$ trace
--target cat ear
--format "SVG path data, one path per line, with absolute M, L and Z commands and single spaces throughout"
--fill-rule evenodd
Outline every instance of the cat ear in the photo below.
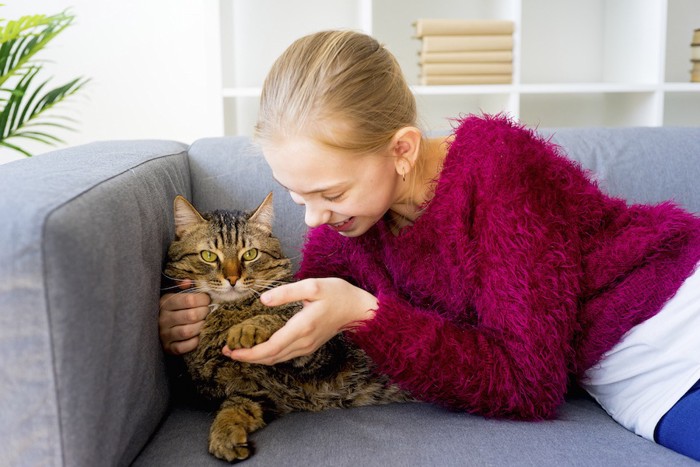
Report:
M 272 229 L 272 224 L 274 216 L 273 205 L 273 194 L 271 191 L 266 197 L 259 207 L 253 212 L 249 218 L 249 221 L 256 223 L 262 226 L 271 233 Z
M 174 200 L 174 210 L 175 232 L 176 236 L 179 238 L 192 226 L 205 221 L 196 209 L 182 196 L 178 195 Z

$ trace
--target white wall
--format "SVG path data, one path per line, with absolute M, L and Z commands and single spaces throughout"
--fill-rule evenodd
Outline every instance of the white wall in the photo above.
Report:
M 60 85 L 77 76 L 89 77 L 92 81 L 85 88 L 56 110 L 78 120 L 77 132 L 51 130 L 71 146 L 99 140 L 120 139 L 174 139 L 188 144 L 198 138 L 223 135 L 223 122 L 219 25 L 219 2 L 212 0 L 130 0 L 110 1 L 88 0 L 6 0 L 0 8 L 0 18 L 15 19 L 25 14 L 54 14 L 69 8 L 77 17 L 74 24 L 60 35 L 37 57 L 49 61 L 38 78 L 52 78 L 49 84 Z M 49 151 L 54 147 L 21 140 L 25 147 L 36 153 Z M 3 147 L 0 151 L 0 163 L 20 157 Z

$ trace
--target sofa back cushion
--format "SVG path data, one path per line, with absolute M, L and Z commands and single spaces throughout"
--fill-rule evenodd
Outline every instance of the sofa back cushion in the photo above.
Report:
M 563 148 L 569 157 L 580 162 L 584 168 L 591 170 L 602 188 L 611 195 L 623 197 L 631 203 L 656 203 L 672 199 L 686 209 L 700 214 L 700 127 L 661 127 L 656 128 L 572 128 L 553 130 L 542 130 L 541 133 Z

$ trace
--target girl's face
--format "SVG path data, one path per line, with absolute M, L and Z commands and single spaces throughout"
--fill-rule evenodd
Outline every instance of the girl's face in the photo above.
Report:
M 353 156 L 321 146 L 312 139 L 298 137 L 277 144 L 265 146 L 263 152 L 276 180 L 288 190 L 294 202 L 305 207 L 305 222 L 310 228 L 326 224 L 342 235 L 352 237 L 361 235 L 371 228 L 399 200 L 400 176 L 397 172 L 394 158 L 389 153 Z

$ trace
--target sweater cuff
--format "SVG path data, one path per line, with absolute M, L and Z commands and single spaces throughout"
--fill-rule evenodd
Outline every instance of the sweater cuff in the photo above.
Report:
M 350 340 L 367 353 L 370 358 L 377 366 L 380 372 L 386 374 L 396 382 L 403 386 L 406 381 L 411 379 L 417 372 L 421 372 L 420 366 L 422 362 L 426 361 L 424 353 L 427 347 L 435 340 L 440 325 L 433 322 L 439 317 L 420 310 L 416 310 L 404 301 L 394 295 L 381 292 L 377 294 L 378 307 L 374 317 L 364 322 L 352 332 L 346 333 Z M 420 339 L 416 339 L 416 334 L 421 334 Z
M 396 309 L 400 307 L 398 300 L 384 293 L 380 292 L 377 296 L 378 305 L 372 318 L 364 321 L 349 334 L 352 341 L 366 351 L 377 346 L 378 343 L 384 344 L 383 339 L 378 339 L 382 334 L 383 330 L 389 328 L 395 320 Z

